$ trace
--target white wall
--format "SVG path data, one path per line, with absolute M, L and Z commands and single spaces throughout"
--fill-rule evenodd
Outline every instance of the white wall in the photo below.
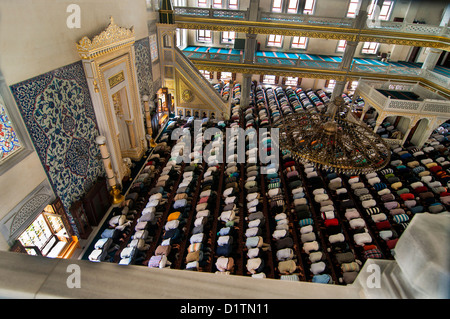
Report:
M 1 18 L 0 26 L 0 65 L 7 84 L 11 85 L 80 60 L 75 45 L 83 36 L 93 37 L 107 27 L 110 16 L 114 17 L 115 23 L 120 26 L 128 28 L 134 26 L 135 34 L 137 40 L 147 36 L 146 4 L 144 0 L 57 0 L 41 0 L 37 1 L 27 0 L 1 0 L 0 5 Z M 66 12 L 68 5 L 73 4 L 79 4 L 81 11 L 81 28 L 68 29 L 66 22 L 71 13 Z
M 443 1 L 413 1 L 412 4 L 417 6 L 417 13 L 415 18 L 416 20 L 425 22 L 427 24 L 436 25 L 440 25 L 441 20 L 445 9 L 448 3 L 449 2 Z
M 2 185 L 2 189 L 0 192 L 0 220 L 2 219 L 17 205 L 42 182 L 47 179 L 47 176 L 36 152 L 34 152 L 0 176 L 0 185 Z M 9 247 L 4 237 L 0 235 L 0 250 L 8 250 Z

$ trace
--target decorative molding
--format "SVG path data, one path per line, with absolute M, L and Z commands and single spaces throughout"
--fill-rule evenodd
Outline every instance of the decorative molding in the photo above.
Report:
M 10 229 L 10 233 L 14 233 L 15 231 L 19 229 L 22 224 L 37 212 L 40 207 L 45 206 L 50 203 L 50 196 L 46 194 L 38 194 L 33 197 L 24 204 L 14 217 Z
M 112 76 L 108 78 L 109 86 L 111 89 L 122 82 L 125 81 L 125 78 L 123 70 L 121 71 L 115 75 Z
M 113 17 L 110 17 L 110 23 L 105 30 L 91 40 L 85 35 L 76 45 L 78 53 L 82 59 L 91 59 L 133 44 L 135 40 L 134 27 L 129 29 L 121 27 L 115 24 Z
M 226 62 L 220 62 L 208 60 L 191 59 L 192 63 L 199 69 L 210 71 L 225 71 L 238 73 L 259 74 L 267 74 L 285 76 L 290 76 L 311 78 L 345 80 L 345 71 L 337 69 L 317 69 L 267 64 L 250 64 Z M 447 98 L 450 98 L 450 89 L 441 86 L 419 76 L 411 76 L 394 74 L 359 72 L 349 72 L 346 79 L 350 81 L 355 81 L 363 78 L 367 79 L 404 81 L 408 83 L 415 83 L 419 82 L 420 85 L 426 87 Z
M 0 221 L 0 230 L 3 235 L 10 245 L 12 244 L 20 234 L 42 211 L 47 205 L 52 203 L 56 198 L 51 186 L 46 179 L 31 192 L 18 204 Z
M 192 92 L 188 89 L 185 89 L 182 93 L 182 100 L 186 102 L 192 102 L 194 100 L 194 96 Z
M 450 51 L 450 39 L 444 36 L 423 34 L 419 33 L 391 31 L 384 29 L 366 29 L 360 30 L 355 28 L 295 23 L 270 22 L 238 20 L 230 19 L 204 18 L 176 15 L 175 22 L 179 28 L 188 29 L 204 29 L 216 31 L 231 31 L 254 34 L 275 34 L 287 36 L 304 36 L 312 38 L 317 38 L 337 40 L 378 42 L 381 43 L 414 46 L 430 47 Z

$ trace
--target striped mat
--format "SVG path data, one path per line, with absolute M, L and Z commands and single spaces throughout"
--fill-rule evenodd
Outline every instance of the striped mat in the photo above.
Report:
M 270 51 L 259 51 L 255 54 L 261 60 L 271 64 L 276 64 L 293 65 L 292 60 L 301 60 L 313 62 L 333 62 L 340 63 L 343 57 L 337 56 L 321 55 L 301 53 L 294 53 Z M 395 62 L 384 62 L 377 59 L 363 58 L 354 58 L 353 63 L 357 64 L 361 67 L 374 68 L 392 65 L 394 66 L 412 68 L 421 68 L 423 63 Z M 220 48 L 206 47 L 190 46 L 182 50 L 186 52 L 196 52 L 200 53 L 205 52 L 235 55 L 243 55 L 243 50 L 239 50 L 227 48 Z M 436 66 L 433 71 L 444 76 L 450 77 L 450 69 L 442 66 Z M 382 72 L 386 69 L 380 68 L 380 72 Z

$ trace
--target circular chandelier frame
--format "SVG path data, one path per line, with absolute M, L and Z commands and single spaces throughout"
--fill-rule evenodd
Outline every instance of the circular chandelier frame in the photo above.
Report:
M 364 124 L 360 124 L 355 121 L 350 121 L 344 116 L 336 116 L 336 111 L 334 115 L 301 111 L 280 118 L 273 126 L 280 129 L 279 140 L 279 148 L 290 151 L 293 156 L 303 164 L 311 163 L 318 168 L 335 171 L 339 173 L 360 174 L 365 174 L 382 169 L 390 162 L 391 153 L 390 149 L 381 137 Z

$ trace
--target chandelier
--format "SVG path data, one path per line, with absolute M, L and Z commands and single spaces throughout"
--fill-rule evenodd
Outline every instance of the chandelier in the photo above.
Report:
M 280 149 L 290 151 L 292 156 L 303 164 L 313 164 L 316 168 L 333 171 L 338 173 L 355 174 L 365 174 L 379 170 L 385 167 L 390 161 L 391 153 L 389 148 L 380 136 L 373 132 L 369 127 L 348 118 L 350 113 L 345 104 L 343 98 L 339 96 L 328 104 L 328 112 L 314 112 L 303 110 L 280 118 L 272 127 L 279 128 L 279 137 Z

